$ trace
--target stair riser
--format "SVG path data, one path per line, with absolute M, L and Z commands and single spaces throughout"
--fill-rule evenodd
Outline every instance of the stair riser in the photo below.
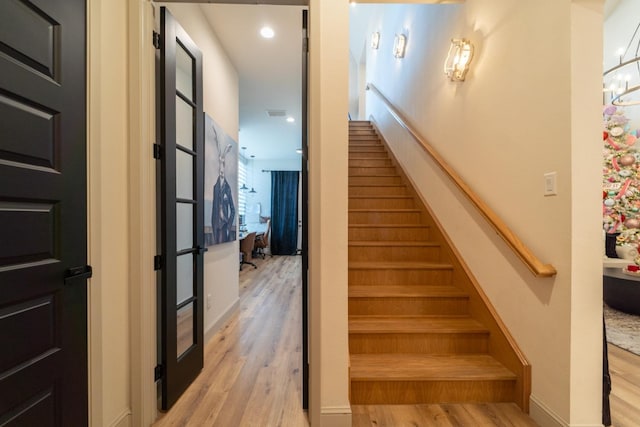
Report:
M 388 167 L 392 165 L 391 160 L 387 158 L 382 158 L 378 159 L 355 159 L 349 160 L 349 167 Z
M 349 236 L 349 240 L 358 241 L 383 240 L 400 241 L 417 241 L 428 240 L 430 236 L 428 227 L 417 228 L 411 227 L 404 228 L 400 227 L 350 227 L 348 231 Z
M 357 146 L 350 146 L 348 150 L 350 154 L 355 155 L 370 153 L 378 154 L 382 154 L 387 158 L 387 153 L 384 147 L 380 145 L 381 146 L 369 145 L 361 145 Z
M 349 159 L 375 158 L 380 159 L 388 159 L 388 155 L 386 151 L 353 151 L 349 150 Z
M 488 351 L 488 334 L 403 334 L 349 334 L 349 349 L 351 354 L 391 354 L 395 353 L 428 354 L 436 355 L 449 354 L 481 354 Z
M 353 224 L 416 224 L 420 222 L 421 218 L 420 212 L 389 212 L 371 211 L 369 212 L 349 212 L 349 222 Z
M 423 261 L 434 262 L 440 260 L 440 248 L 436 246 L 402 247 L 404 246 L 384 247 L 374 247 L 350 246 L 348 252 L 348 261 Z
M 349 186 L 349 196 L 368 196 L 366 195 L 383 196 L 391 195 L 393 196 L 408 195 L 407 188 L 402 185 L 395 185 L 393 186 Z
M 412 297 L 366 298 L 349 298 L 349 315 L 464 315 L 468 313 L 468 298 L 464 297 L 422 297 L 418 298 Z
M 380 185 L 401 184 L 402 182 L 400 176 L 349 176 L 349 185 Z
M 451 285 L 452 271 L 443 269 L 434 269 L 430 270 L 426 269 L 381 269 L 371 270 L 349 269 L 348 276 L 349 284 L 360 285 L 394 285 L 400 283 L 406 285 Z
M 372 134 L 366 134 L 361 133 L 357 134 L 350 134 L 348 143 L 349 145 L 363 141 L 368 141 L 371 143 L 377 144 L 379 145 L 383 145 L 382 141 L 379 138 L 376 134 L 370 133 Z
M 381 145 L 376 145 L 370 142 L 363 141 L 360 143 L 354 144 L 350 144 L 349 149 L 350 153 L 356 153 L 359 151 L 384 151 L 384 147 Z
M 491 381 L 361 381 L 351 380 L 351 404 L 419 404 L 448 402 L 452 403 L 475 402 L 513 402 L 515 398 L 515 381 L 503 380 Z
M 349 177 L 363 176 L 361 175 L 368 176 L 374 175 L 381 176 L 398 176 L 395 168 L 391 166 L 385 167 L 354 167 L 350 166 L 349 169 Z
M 373 135 L 377 137 L 376 131 L 371 128 L 358 128 L 356 129 L 352 128 L 350 129 L 349 130 L 349 136 L 368 135 Z
M 387 199 L 373 198 L 369 199 L 363 198 L 349 198 L 349 209 L 390 209 L 394 208 L 405 209 L 415 208 L 414 200 L 410 198 L 391 198 Z

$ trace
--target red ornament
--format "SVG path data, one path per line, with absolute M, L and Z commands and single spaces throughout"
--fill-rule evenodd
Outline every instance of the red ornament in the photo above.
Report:
M 604 199 L 605 199 L 607 195 L 607 192 L 605 191 L 602 192 L 603 198 Z
M 605 131 L 603 131 L 603 140 L 606 140 L 608 137 L 609 136 L 607 132 Z

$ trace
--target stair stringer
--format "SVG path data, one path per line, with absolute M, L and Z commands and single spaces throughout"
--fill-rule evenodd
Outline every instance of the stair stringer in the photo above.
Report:
M 416 189 L 417 185 L 405 171 L 402 164 L 396 158 L 390 146 L 384 138 L 375 123 L 371 121 L 372 125 L 386 149 L 393 164 L 403 180 L 407 185 L 409 191 L 431 228 L 431 239 L 441 245 L 441 261 L 453 264 L 453 283 L 462 290 L 469 294 L 469 312 L 471 316 L 486 327 L 489 331 L 489 354 L 511 371 L 517 376 L 515 402 L 524 413 L 529 413 L 529 399 L 531 392 L 531 366 L 479 283 L 466 263 L 425 199 Z

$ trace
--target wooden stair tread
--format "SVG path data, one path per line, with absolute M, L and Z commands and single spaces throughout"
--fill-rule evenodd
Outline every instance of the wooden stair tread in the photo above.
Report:
M 362 315 L 350 315 L 348 321 L 350 334 L 363 333 L 409 334 L 424 333 L 462 333 L 467 334 L 471 333 L 488 334 L 488 330 L 481 324 L 472 318 L 467 316 L 452 316 L 448 317 L 440 315 L 432 316 L 384 316 Z
M 489 355 L 434 355 L 412 354 L 351 354 L 351 379 L 359 381 L 377 381 L 381 380 L 392 381 L 458 381 L 481 380 L 516 380 L 516 375 Z
M 447 285 L 443 286 L 401 285 L 350 285 L 348 291 L 349 298 L 408 297 L 418 298 L 423 297 L 427 298 L 448 297 L 456 297 L 465 298 L 469 296 L 454 286 Z
M 395 174 L 351 174 L 350 172 L 349 177 L 352 178 L 377 178 L 382 177 L 387 178 L 392 177 L 396 178 L 400 178 L 400 175 L 393 173 Z
M 421 209 L 411 208 L 356 208 L 352 208 L 348 210 L 351 212 L 357 213 L 364 212 L 395 212 L 410 213 L 421 212 Z
M 349 184 L 349 187 L 406 187 L 406 185 L 404 184 L 386 184 L 380 183 L 382 184 L 376 184 L 363 183 L 359 184 Z
M 426 224 L 421 223 L 417 224 L 403 224 L 405 223 L 400 224 L 396 223 L 382 224 L 358 223 L 350 223 L 349 226 L 351 228 L 430 228 L 430 226 Z
M 413 199 L 413 197 L 409 195 L 350 195 L 349 198 L 354 199 L 373 199 L 371 200 L 380 199 Z
M 453 269 L 453 265 L 448 263 L 428 262 L 401 262 L 348 262 L 348 268 L 351 269 L 378 270 L 383 269 L 387 270 L 400 269 L 445 269 L 449 270 Z
M 429 241 L 376 241 L 350 241 L 347 246 L 360 247 L 438 247 L 441 245 L 437 242 Z

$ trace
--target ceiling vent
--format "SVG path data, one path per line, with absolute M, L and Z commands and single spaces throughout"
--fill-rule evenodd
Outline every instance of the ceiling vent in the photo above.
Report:
M 286 115 L 286 110 L 267 110 L 267 115 L 270 117 L 285 117 Z

